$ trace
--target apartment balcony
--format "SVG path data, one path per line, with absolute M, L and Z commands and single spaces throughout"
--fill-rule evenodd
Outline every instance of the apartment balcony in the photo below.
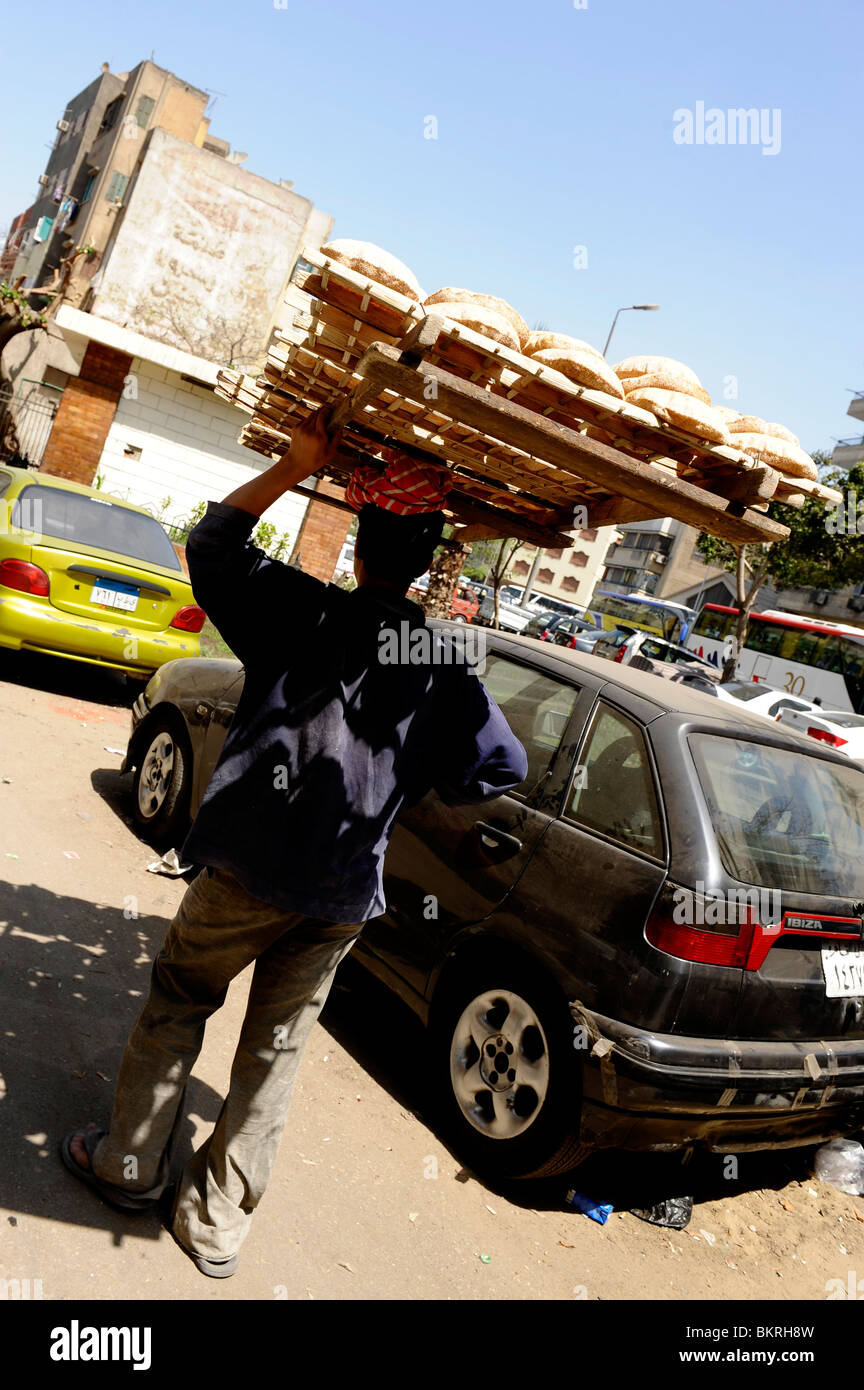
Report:
M 605 558 L 605 564 L 610 565 L 636 568 L 658 572 L 665 566 L 669 557 L 667 553 L 659 549 L 638 548 L 617 544 L 611 546 Z
M 864 391 L 853 393 L 852 400 L 849 406 L 847 413 L 852 417 L 859 420 L 864 420 Z
M 857 463 L 864 462 L 864 437 L 838 440 L 832 452 L 832 463 L 837 467 L 850 468 Z

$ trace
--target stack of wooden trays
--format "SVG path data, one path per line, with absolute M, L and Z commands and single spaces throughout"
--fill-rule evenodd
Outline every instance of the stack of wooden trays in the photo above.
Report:
M 548 546 L 566 545 L 573 529 L 671 516 L 734 542 L 783 540 L 789 531 L 763 514 L 771 498 L 799 507 L 808 495 L 834 502 L 841 496 L 819 483 L 789 478 L 733 447 L 713 444 L 657 419 L 652 413 L 606 393 L 579 386 L 560 373 L 446 318 L 309 248 L 302 253 L 310 268 L 296 281 L 308 297 L 308 309 L 296 311 L 293 326 L 276 332 L 262 377 L 255 379 L 227 370 L 220 373 L 217 392 L 252 416 L 239 437 L 244 445 L 274 459 L 286 451 L 294 425 L 320 406 L 331 407 L 343 431 L 343 448 L 325 475 L 343 484 L 358 463 L 379 463 L 378 450 L 387 447 L 452 469 L 451 517 L 487 534 L 514 535 Z

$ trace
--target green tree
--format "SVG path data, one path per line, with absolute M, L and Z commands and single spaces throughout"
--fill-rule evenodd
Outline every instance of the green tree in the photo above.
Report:
M 770 502 L 767 515 L 791 529 L 789 539 L 781 543 L 736 546 L 702 532 L 696 548 L 706 561 L 736 574 L 738 619 L 735 643 L 723 670 L 724 681 L 733 677 L 739 651 L 745 644 L 749 618 L 760 586 L 768 579 L 779 589 L 807 588 L 836 589 L 864 580 L 864 464 L 856 464 L 850 471 L 831 467 L 829 454 L 819 450 L 812 456 L 820 469 L 820 481 L 844 494 L 844 509 L 808 496 L 800 509 L 777 502 Z M 853 519 L 851 527 L 845 513 L 845 500 L 850 491 L 853 496 Z M 860 494 L 862 501 L 861 533 L 857 528 L 857 509 L 854 504 Z

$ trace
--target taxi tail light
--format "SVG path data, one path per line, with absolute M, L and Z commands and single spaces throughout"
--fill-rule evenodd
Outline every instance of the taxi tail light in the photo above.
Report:
M 832 747 L 839 748 L 845 745 L 849 741 L 826 730 L 819 729 L 814 727 L 808 727 L 806 732 L 811 737 Z
M 49 575 L 36 564 L 15 559 L 5 559 L 0 562 L 0 585 L 36 596 L 48 596 L 50 585 Z
M 181 607 L 172 619 L 170 627 L 188 632 L 197 633 L 201 631 L 206 620 L 206 615 L 203 609 L 195 605 Z
M 626 643 L 621 643 L 614 658 L 614 663 L 622 663 L 625 655 Z

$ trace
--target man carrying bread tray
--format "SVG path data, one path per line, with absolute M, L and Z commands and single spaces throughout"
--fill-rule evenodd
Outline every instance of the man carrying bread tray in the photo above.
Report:
M 275 1162 L 303 1049 L 340 963 L 371 918 L 383 913 L 382 862 L 400 805 L 416 803 L 432 787 L 447 804 L 481 803 L 517 786 L 527 774 L 526 754 L 470 665 L 433 659 L 435 643 L 420 607 L 405 597 L 411 581 L 427 570 L 442 534 L 446 471 L 392 456 L 384 470 L 356 469 L 345 496 L 360 513 L 355 552 L 356 589 L 350 593 L 266 556 L 249 538 L 259 518 L 283 493 L 327 464 L 341 439 L 327 434 L 325 412 L 317 411 L 294 430 L 288 454 L 219 502 L 212 502 L 187 541 L 187 554 L 194 595 L 245 668 L 245 686 L 219 760 L 181 854 L 202 867 L 189 887 L 153 966 L 149 997 L 129 1039 L 119 1072 L 110 1129 L 84 1128 L 66 1136 L 60 1149 L 66 1166 L 111 1204 L 130 1211 L 161 1206 L 166 1227 L 202 1273 L 217 1278 L 230 1276 Z M 168 1182 L 172 1147 L 182 1121 L 186 1083 L 202 1044 L 206 1019 L 223 1004 L 230 981 L 254 960 L 255 969 L 225 1101 L 212 1134 L 192 1157 L 174 1186 Z M 383 661 L 381 636 L 411 628 L 410 653 L 427 652 L 420 660 Z

